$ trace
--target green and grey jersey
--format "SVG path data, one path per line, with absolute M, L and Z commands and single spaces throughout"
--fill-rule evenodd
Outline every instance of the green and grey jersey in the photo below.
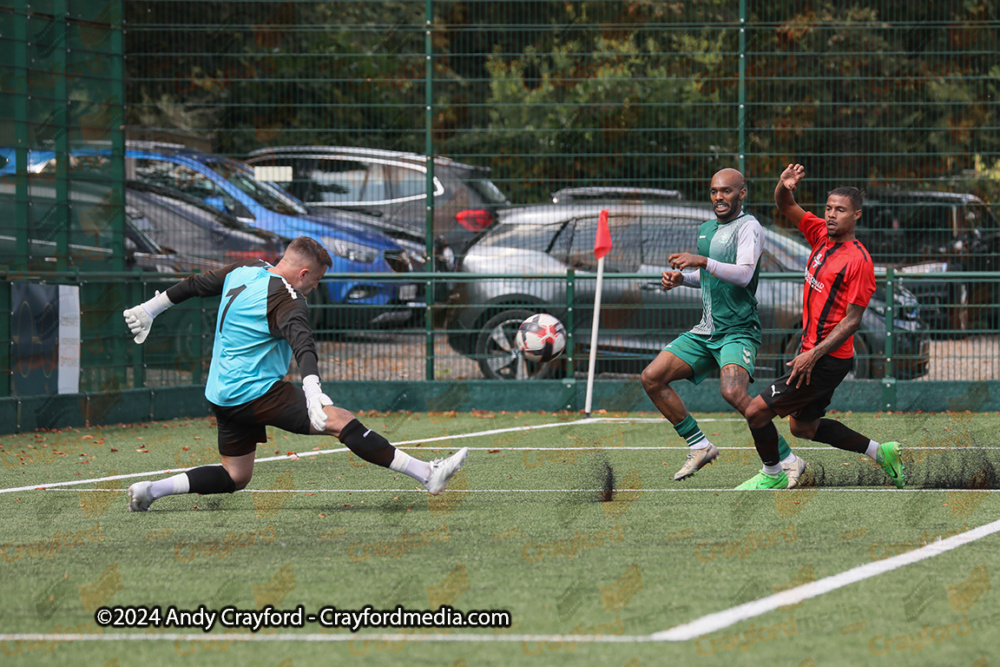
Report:
M 693 275 L 685 274 L 685 285 L 701 285 L 704 317 L 690 332 L 703 335 L 723 334 L 738 331 L 750 331 L 759 337 L 760 327 L 756 295 L 759 271 L 759 260 L 763 246 L 763 233 L 761 225 L 755 217 L 745 212 L 733 220 L 723 223 L 713 218 L 699 227 L 697 253 L 710 259 L 709 266 Z

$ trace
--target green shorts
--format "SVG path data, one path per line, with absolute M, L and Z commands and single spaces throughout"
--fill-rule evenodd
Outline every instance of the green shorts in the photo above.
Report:
M 672 353 L 690 366 L 694 372 L 689 380 L 695 384 L 699 384 L 713 372 L 726 365 L 733 364 L 740 366 L 748 372 L 751 382 L 754 382 L 754 364 L 760 344 L 760 338 L 748 332 L 739 332 L 709 336 L 686 332 L 665 346 L 664 350 Z

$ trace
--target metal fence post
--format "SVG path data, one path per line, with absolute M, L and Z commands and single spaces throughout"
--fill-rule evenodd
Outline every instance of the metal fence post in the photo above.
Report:
M 425 251 L 428 257 L 427 266 L 431 274 L 435 271 L 434 232 L 434 155 L 433 132 L 433 49 L 432 35 L 433 15 L 433 0 L 426 0 L 425 9 L 425 129 L 426 179 L 425 189 L 426 195 L 426 232 Z M 433 310 L 436 282 L 433 278 L 427 281 L 425 291 L 425 380 L 435 380 Z
M 895 271 L 893 267 L 888 267 L 886 274 L 886 286 L 885 295 L 886 303 L 884 316 L 886 336 L 885 343 L 885 353 L 884 376 L 882 383 L 882 402 L 884 410 L 893 410 L 896 406 L 896 380 L 893 374 L 894 337 L 894 322 L 895 318 L 894 307 L 894 293 Z
M 746 122 L 746 32 L 747 23 L 746 21 L 747 13 L 746 0 L 740 0 L 739 9 L 739 56 L 738 69 L 739 75 L 738 98 L 738 168 L 742 173 L 746 173 L 746 134 L 745 130 Z
M 574 351 L 575 325 L 575 270 L 569 267 L 566 272 L 566 320 L 565 324 L 567 337 L 565 350 L 566 360 L 565 364 L 567 377 L 573 378 L 575 371 Z
M 567 337 L 565 352 L 566 358 L 565 369 L 566 373 L 563 382 L 569 402 L 565 406 L 565 410 L 576 411 L 578 403 L 575 383 L 574 341 L 575 335 L 575 270 L 567 267 L 566 276 L 566 303 L 567 307 L 565 324 Z

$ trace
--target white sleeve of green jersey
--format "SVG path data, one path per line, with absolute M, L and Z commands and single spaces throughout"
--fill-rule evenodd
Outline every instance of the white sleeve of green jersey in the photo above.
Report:
M 762 228 L 757 220 L 749 220 L 738 230 L 738 242 L 735 264 L 723 263 L 710 258 L 707 260 L 706 271 L 723 281 L 743 287 L 749 283 L 754 273 L 762 251 Z
M 693 269 L 695 270 L 682 272 L 682 285 L 696 288 L 700 288 L 700 269 Z

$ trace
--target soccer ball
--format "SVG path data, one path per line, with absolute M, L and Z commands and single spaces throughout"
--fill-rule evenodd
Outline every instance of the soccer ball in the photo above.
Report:
M 516 335 L 516 344 L 525 359 L 535 362 L 551 362 L 560 356 L 566 347 L 566 331 L 564 325 L 556 318 L 549 314 L 541 313 L 530 316 L 520 326 Z

